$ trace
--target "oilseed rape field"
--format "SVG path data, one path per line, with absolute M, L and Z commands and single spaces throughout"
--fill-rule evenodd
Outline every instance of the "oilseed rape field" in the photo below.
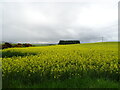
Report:
M 18 48 L 10 48 L 1 50 L 2 54 L 2 60 L 1 58 L 2 64 L 2 74 L 3 88 L 10 87 L 15 87 L 14 84 L 18 82 L 14 82 L 17 80 L 25 85 L 29 84 L 27 83 L 33 83 L 31 84 L 37 83 L 41 83 L 45 81 L 52 80 L 56 80 L 60 81 L 69 80 L 75 77 L 81 78 L 85 77 L 98 78 L 104 78 L 112 80 L 116 82 L 119 82 L 120 78 L 120 62 L 118 56 L 118 42 L 105 42 L 101 43 L 91 43 L 81 44 L 61 45 L 45 46 L 39 47 L 41 46 L 36 47 Z

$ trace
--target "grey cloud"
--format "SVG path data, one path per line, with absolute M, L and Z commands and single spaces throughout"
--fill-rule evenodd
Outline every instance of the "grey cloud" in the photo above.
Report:
M 76 23 L 77 17 L 82 10 L 82 8 L 89 8 L 90 4 L 76 3 L 29 3 L 5 3 L 4 7 L 3 18 L 3 31 L 2 35 L 3 37 L 3 41 L 22 42 L 57 42 L 61 39 L 78 39 L 82 41 L 83 42 L 94 42 L 99 41 L 102 39 L 99 37 L 103 36 L 107 38 L 105 39 L 108 40 L 108 41 L 114 39 L 116 40 L 117 29 L 117 25 L 114 26 L 110 25 L 106 25 L 109 27 L 93 28 L 95 27 L 82 26 L 78 23 Z M 41 17 L 40 17 L 36 15 L 38 14 L 39 16 L 39 13 Z M 27 13 L 33 15 L 27 15 Z M 117 22 L 113 22 L 113 24 L 115 23 Z M 29 18 L 27 17 L 30 16 Z M 38 17 L 38 21 L 37 18 L 37 17 Z M 34 20 L 35 18 L 35 22 Z M 101 33 L 102 31 L 102 35 Z

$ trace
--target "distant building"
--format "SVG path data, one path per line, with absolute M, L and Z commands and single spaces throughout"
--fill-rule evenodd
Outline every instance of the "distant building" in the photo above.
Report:
M 60 40 L 58 44 L 60 45 L 73 44 L 80 44 L 80 41 L 78 40 Z

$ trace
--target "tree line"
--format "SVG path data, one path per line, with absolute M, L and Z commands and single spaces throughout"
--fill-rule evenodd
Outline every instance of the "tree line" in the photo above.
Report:
M 13 44 L 6 42 L 4 44 L 0 45 L 1 50 L 2 49 L 15 47 L 29 47 L 34 45 L 27 43 L 23 44 L 19 43 L 17 44 Z

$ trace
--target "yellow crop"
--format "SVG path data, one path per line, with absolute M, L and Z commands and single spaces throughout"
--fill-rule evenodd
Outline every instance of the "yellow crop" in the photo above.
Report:
M 2 51 L 4 57 L 2 59 L 2 74 L 3 79 L 20 78 L 25 80 L 29 80 L 33 81 L 38 80 L 50 79 L 54 78 L 55 79 L 61 79 L 70 78 L 74 76 L 80 76 L 80 77 L 85 75 L 98 76 L 98 77 L 101 76 L 110 77 L 114 79 L 119 79 L 117 78 L 120 74 L 118 59 L 118 44 L 117 42 L 115 43 L 101 43 L 85 44 L 65 45 L 46 46 L 40 47 L 17 48 L 13 48 L 5 49 Z

